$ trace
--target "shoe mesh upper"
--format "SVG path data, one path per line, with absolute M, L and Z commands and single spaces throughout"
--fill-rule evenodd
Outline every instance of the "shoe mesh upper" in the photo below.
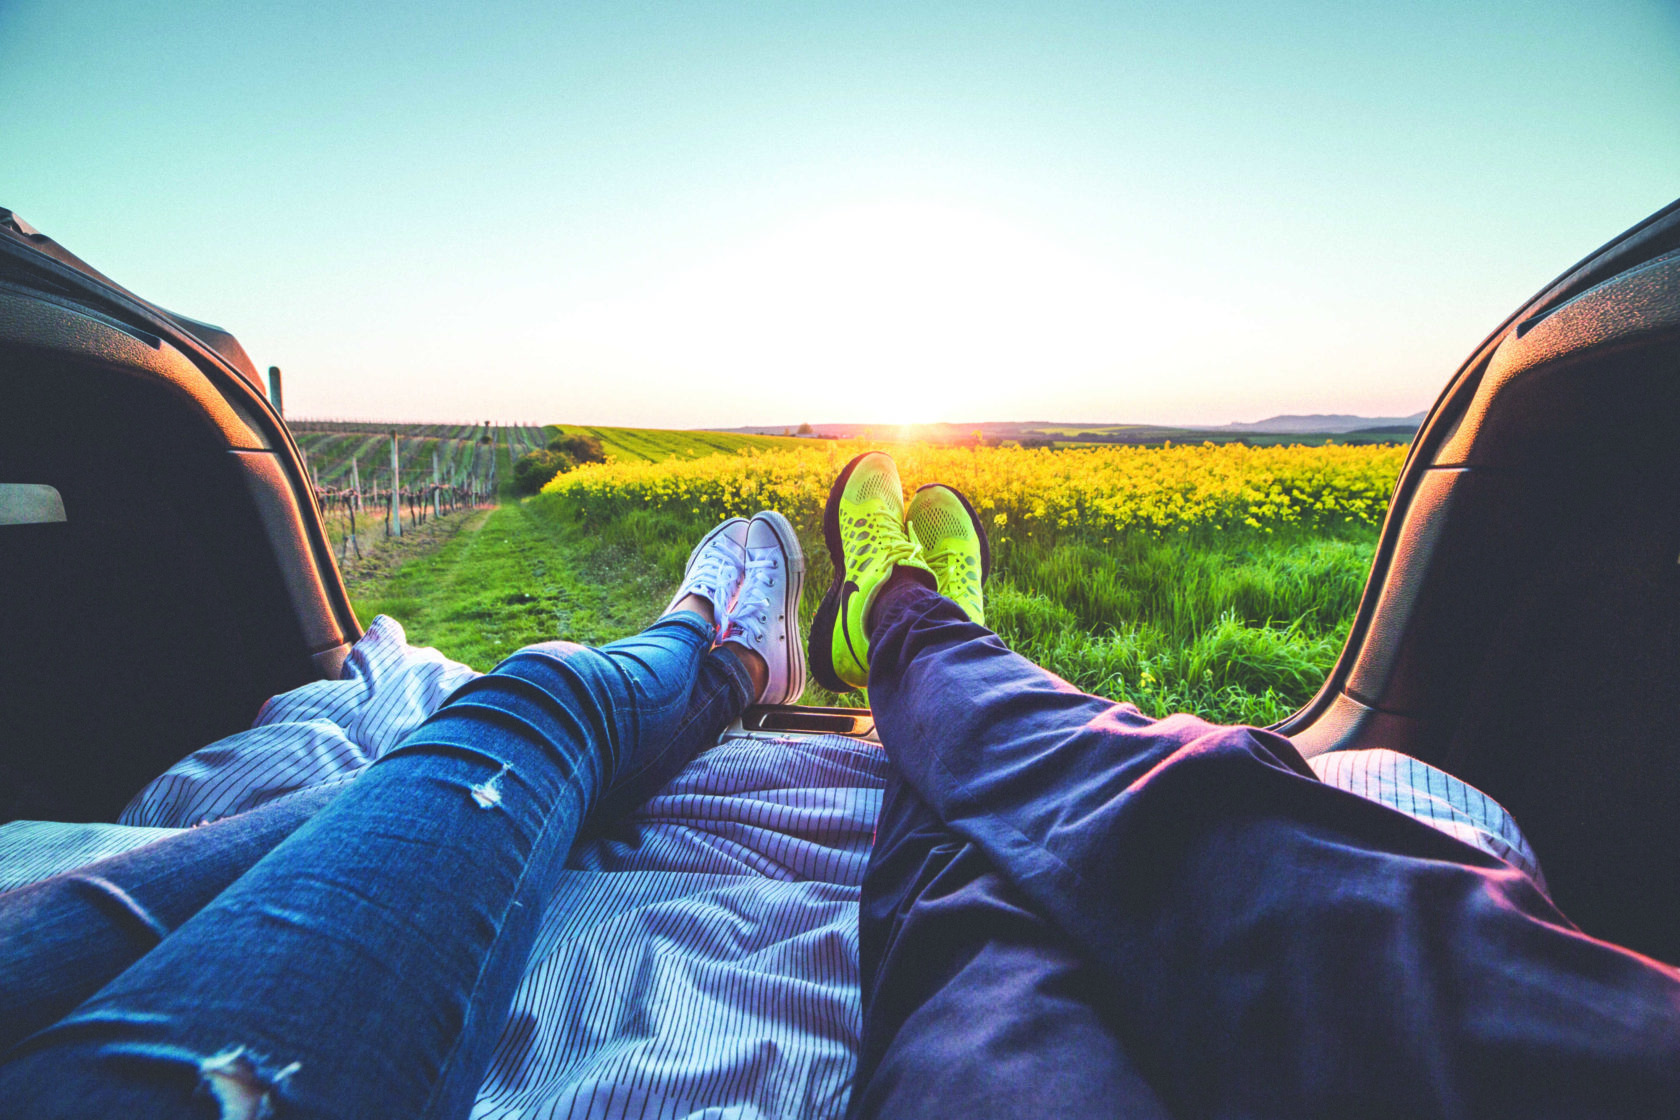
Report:
M 901 492 L 895 493 L 885 473 L 873 471 L 853 479 L 853 484 L 849 489 L 853 498 L 862 501 L 878 501 L 902 504 L 903 496 Z
M 908 512 L 908 527 L 920 546 L 923 557 L 935 576 L 940 593 L 957 602 L 974 621 L 984 623 L 983 573 L 979 529 L 956 495 L 947 489 L 936 488 L 919 493 Z
M 931 547 L 939 538 L 958 537 L 969 537 L 973 532 L 965 512 L 943 504 L 935 505 L 930 503 L 917 509 L 914 527 L 924 547 Z

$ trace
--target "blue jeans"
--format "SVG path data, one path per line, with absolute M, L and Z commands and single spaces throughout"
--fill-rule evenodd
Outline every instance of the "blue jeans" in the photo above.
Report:
M 523 968 L 547 897 L 581 827 L 635 807 L 717 737 L 750 699 L 751 681 L 734 650 L 711 648 L 715 630 L 698 615 L 679 611 L 640 634 L 594 651 L 563 642 L 528 647 L 456 692 L 437 713 L 351 783 L 186 833 L 0 898 L 0 1029 L 24 1038 L 0 1054 L 0 1115 L 7 1118 L 240 1116 L 452 1117 L 467 1116 Z
M 1086 694 L 1013 653 L 950 600 L 896 578 L 878 602 L 872 627 L 870 693 L 879 732 L 897 776 L 888 784 L 861 901 L 860 952 L 864 1023 L 851 1107 L 853 1117 L 1177 1116 L 1374 1117 L 1680 1116 L 1680 971 L 1580 933 L 1521 872 L 1408 816 L 1318 781 L 1287 739 L 1255 728 L 1218 727 L 1184 715 L 1153 721 L 1133 707 Z

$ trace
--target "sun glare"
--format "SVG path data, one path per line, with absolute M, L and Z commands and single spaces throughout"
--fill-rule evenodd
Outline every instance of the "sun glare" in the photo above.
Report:
M 784 394 L 788 406 L 840 418 L 835 409 L 847 398 L 872 402 L 851 414 L 892 424 L 963 420 L 1025 408 L 1044 375 L 1085 377 L 1122 372 L 1155 345 L 1180 333 L 1190 312 L 1093 263 L 1073 250 L 984 212 L 952 206 L 900 203 L 842 208 L 778 230 L 634 295 L 581 308 L 560 325 L 570 344 L 611 351 L 649 369 L 702 374 L 738 387 L 796 381 L 804 391 Z

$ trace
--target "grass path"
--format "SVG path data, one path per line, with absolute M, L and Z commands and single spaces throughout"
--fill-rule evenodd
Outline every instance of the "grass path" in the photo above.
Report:
M 407 558 L 399 567 L 352 581 L 349 592 L 364 626 L 377 614 L 387 614 L 403 624 L 412 644 L 436 647 L 446 655 L 483 671 L 523 645 L 561 637 L 593 645 L 638 631 L 655 617 L 672 589 L 655 565 L 630 548 L 605 545 L 566 529 L 551 518 L 539 517 L 527 504 L 514 501 L 468 518 L 458 531 L 429 552 Z

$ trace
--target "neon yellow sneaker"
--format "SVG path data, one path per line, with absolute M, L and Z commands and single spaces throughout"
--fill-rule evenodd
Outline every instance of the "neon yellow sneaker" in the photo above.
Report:
M 954 488 L 936 483 L 922 486 L 914 495 L 906 511 L 906 528 L 919 547 L 923 558 L 936 577 L 938 592 L 956 602 L 974 623 L 985 625 L 983 583 L 989 575 L 991 563 L 988 540 L 979 518 L 966 498 Z
M 824 514 L 824 535 L 834 570 L 834 579 L 817 610 L 809 637 L 809 666 L 818 683 L 837 693 L 867 686 L 870 648 L 864 619 L 896 566 L 917 568 L 933 574 L 903 524 L 903 490 L 896 466 L 889 455 L 877 451 L 861 454 L 848 463 L 831 488 Z

